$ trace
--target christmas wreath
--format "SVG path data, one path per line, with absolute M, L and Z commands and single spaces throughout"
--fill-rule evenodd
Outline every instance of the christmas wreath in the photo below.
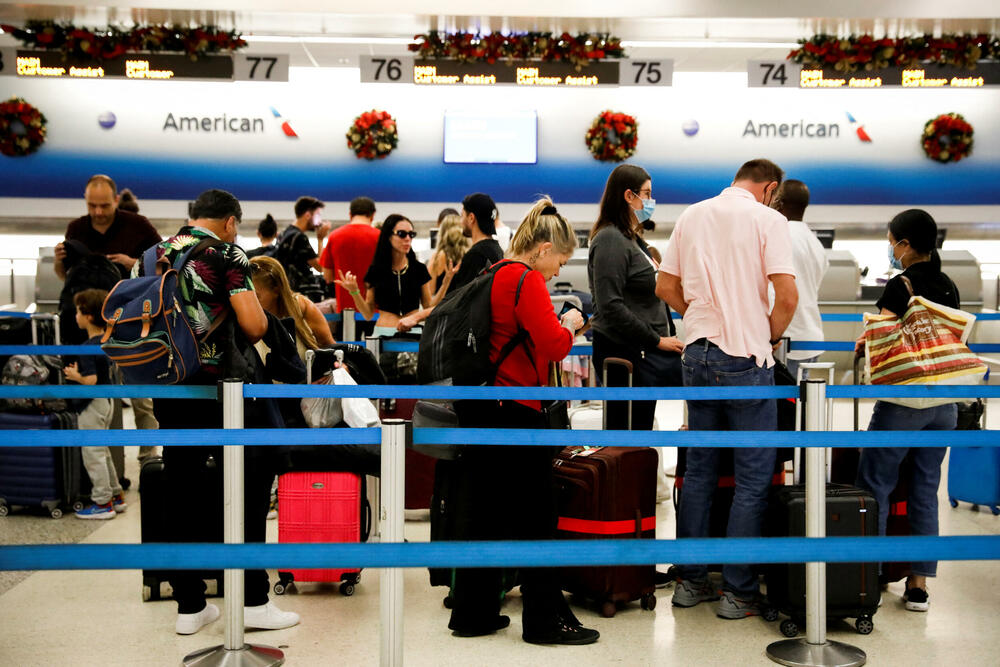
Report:
M 929 158 L 942 163 L 957 162 L 970 155 L 973 144 L 973 128 L 960 114 L 952 112 L 940 115 L 928 121 L 925 125 L 921 140 L 924 151 Z
M 535 32 L 516 34 L 506 34 L 496 31 L 484 35 L 470 32 L 442 33 L 435 30 L 425 34 L 417 35 L 407 48 L 422 59 L 454 59 L 464 62 L 486 62 L 492 64 L 499 60 L 507 61 L 533 59 L 548 61 L 568 61 L 574 63 L 579 71 L 593 61 L 608 58 L 621 58 L 625 55 L 620 38 L 606 34 L 580 33 L 574 36 L 566 32 L 558 35 L 550 32 Z
M 622 113 L 606 110 L 595 118 L 585 137 L 585 142 L 595 159 L 602 161 L 611 161 L 620 162 L 634 154 L 637 144 L 637 123 L 634 117 Z
M 906 67 L 914 64 L 927 62 L 973 70 L 979 60 L 994 61 L 1000 60 L 1000 39 L 994 35 L 980 34 L 974 35 L 950 34 L 937 37 L 927 34 L 903 38 L 877 38 L 868 34 L 857 36 L 841 37 L 825 34 L 819 34 L 810 38 L 799 40 L 800 47 L 790 52 L 786 59 L 811 67 L 833 67 L 837 70 L 848 73 L 860 70 L 876 70 L 889 67 Z
M 113 26 L 97 29 L 80 28 L 71 24 L 37 20 L 26 21 L 23 29 L 8 25 L 0 25 L 3 31 L 10 34 L 27 47 L 40 49 L 61 51 L 64 58 L 95 59 L 99 60 L 119 58 L 127 53 L 146 52 L 176 52 L 185 53 L 195 60 L 206 54 L 234 51 L 246 47 L 247 43 L 236 31 L 224 31 L 212 26 L 186 27 L 175 25 L 139 25 L 126 29 Z
M 398 135 L 396 122 L 388 112 L 374 109 L 357 116 L 346 134 L 348 147 L 355 152 L 357 157 L 372 160 L 385 158 L 398 145 Z
M 10 157 L 25 156 L 35 152 L 44 143 L 46 131 L 45 127 L 47 120 L 41 112 L 21 98 L 13 97 L 0 104 L 0 153 Z

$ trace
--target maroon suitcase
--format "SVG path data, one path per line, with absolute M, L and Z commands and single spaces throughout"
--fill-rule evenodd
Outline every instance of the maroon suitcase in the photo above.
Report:
M 619 447 L 603 448 L 566 447 L 554 461 L 554 480 L 557 496 L 558 536 L 565 539 L 655 538 L 656 516 L 656 475 L 658 460 L 655 450 L 647 447 Z M 642 566 L 608 566 L 563 568 L 562 588 L 570 593 L 596 601 L 604 617 L 614 617 L 618 604 L 640 599 L 643 610 L 652 610 L 656 605 L 654 576 L 655 566 L 651 564 Z

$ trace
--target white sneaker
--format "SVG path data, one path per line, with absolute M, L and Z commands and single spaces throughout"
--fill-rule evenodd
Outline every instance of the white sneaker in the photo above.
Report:
M 178 614 L 175 628 L 176 634 L 187 635 L 194 634 L 202 628 L 218 619 L 220 615 L 220 611 L 218 607 L 211 603 L 207 603 L 205 608 L 199 612 L 186 614 Z
M 244 607 L 244 627 L 268 630 L 288 628 L 296 625 L 301 621 L 298 613 L 282 611 L 270 601 L 264 605 L 249 607 Z

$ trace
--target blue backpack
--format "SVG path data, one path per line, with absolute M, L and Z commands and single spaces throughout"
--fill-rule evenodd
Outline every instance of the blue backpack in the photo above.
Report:
M 177 384 L 194 375 L 200 368 L 199 342 L 183 309 L 183 302 L 178 283 L 179 273 L 192 254 L 223 243 L 215 239 L 205 239 L 190 248 L 177 258 L 172 266 L 158 276 L 157 245 L 147 249 L 142 256 L 144 276 L 120 281 L 107 296 L 102 308 L 102 315 L 107 325 L 100 345 L 107 356 L 120 368 L 126 384 Z M 212 331 L 223 321 L 224 315 L 213 323 Z

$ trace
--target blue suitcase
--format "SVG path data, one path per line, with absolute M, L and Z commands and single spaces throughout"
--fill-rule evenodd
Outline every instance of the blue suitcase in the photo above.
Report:
M 7 516 L 12 506 L 43 507 L 54 519 L 63 516 L 63 508 L 70 505 L 74 510 L 83 508 L 81 482 L 83 475 L 82 461 L 79 447 L 28 447 L 6 446 L 6 443 L 16 443 L 16 433 L 4 434 L 5 446 L 0 447 L 0 516 Z M 0 430 L 39 430 L 72 429 L 76 427 L 76 415 L 67 411 L 42 415 L 30 414 L 0 413 Z
M 994 515 L 1000 515 L 1000 451 L 998 447 L 969 447 L 967 448 L 952 448 L 950 452 L 948 478 L 948 494 L 951 505 L 956 508 L 959 501 L 969 502 L 973 504 L 973 509 L 977 510 L 979 505 L 988 506 Z

